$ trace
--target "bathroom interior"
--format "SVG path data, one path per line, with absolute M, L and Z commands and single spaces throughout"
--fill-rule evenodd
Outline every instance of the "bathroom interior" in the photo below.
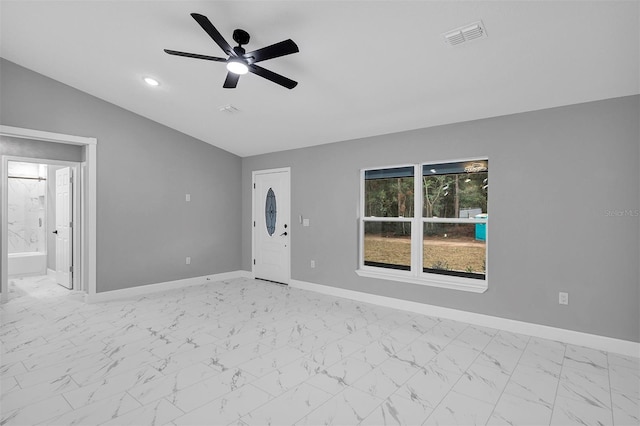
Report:
M 56 283 L 56 224 L 55 220 L 56 180 L 56 171 L 64 166 L 49 164 L 13 161 L 8 161 L 7 218 L 8 222 L 7 231 L 9 295 L 14 297 L 27 294 L 37 293 L 41 295 L 59 294 L 69 290 Z

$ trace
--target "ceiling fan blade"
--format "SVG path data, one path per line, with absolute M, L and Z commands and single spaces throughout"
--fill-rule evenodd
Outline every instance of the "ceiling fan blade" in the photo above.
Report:
M 225 81 L 223 85 L 223 88 L 236 88 L 240 75 L 230 72 L 228 72 Z
M 281 75 L 256 65 L 250 63 L 249 67 L 249 71 L 273 82 L 289 89 L 292 89 L 297 86 L 297 82 L 290 79 Z
M 206 16 L 200 14 L 194 13 L 190 14 L 218 45 L 222 50 L 230 56 L 236 56 L 235 52 L 223 37 Z
M 248 59 L 251 59 L 252 63 L 258 62 L 291 54 L 299 52 L 298 46 L 290 39 L 287 40 L 247 53 L 243 56 Z
M 208 60 L 212 61 L 225 62 L 228 60 L 223 58 L 222 58 L 203 55 L 185 52 L 177 51 L 166 49 L 163 50 L 168 54 L 172 55 L 188 57 L 192 58 Z

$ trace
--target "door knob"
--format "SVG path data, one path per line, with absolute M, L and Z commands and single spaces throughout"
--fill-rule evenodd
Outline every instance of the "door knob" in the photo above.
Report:
M 284 233 L 280 234 L 280 236 L 286 236 L 289 234 L 285 231 Z
M 51 233 L 58 234 L 58 230 L 56 230 Z

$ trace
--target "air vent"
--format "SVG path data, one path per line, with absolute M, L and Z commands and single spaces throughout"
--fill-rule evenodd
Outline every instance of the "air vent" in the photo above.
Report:
M 478 21 L 447 32 L 443 34 L 446 43 L 452 46 L 458 45 L 472 40 L 487 37 L 486 31 L 482 21 Z
M 227 105 L 219 107 L 219 111 L 222 112 L 230 114 L 234 114 L 240 112 L 240 110 L 234 106 L 230 104 Z

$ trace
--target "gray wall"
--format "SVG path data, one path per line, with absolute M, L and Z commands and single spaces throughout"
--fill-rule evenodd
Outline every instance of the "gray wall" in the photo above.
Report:
M 251 157 L 242 158 L 243 202 L 242 268 L 251 271 L 251 172 L 255 170 L 292 166 L 292 217 L 304 216 L 310 218 L 311 226 L 305 229 L 294 219 L 292 226 L 292 278 L 304 281 L 490 315 L 640 342 L 639 272 L 638 268 L 640 232 L 638 216 L 608 216 L 607 211 L 639 210 L 640 180 L 639 96 L 633 96 L 431 128 Z M 361 168 L 431 161 L 442 161 L 483 156 L 489 157 L 491 186 L 489 197 L 490 226 L 488 255 L 489 291 L 479 294 L 359 277 L 355 273 L 357 262 L 357 212 L 359 192 L 359 172 Z M 558 291 L 569 291 L 569 306 L 558 305 Z M 316 269 L 310 269 L 310 259 L 316 260 Z
M 11 137 L 0 135 L 0 155 L 7 155 L 32 158 L 53 160 L 77 162 L 84 161 L 85 152 L 84 146 L 38 141 Z M 0 113 L 4 111 L 0 110 Z
M 4 125 L 98 138 L 97 158 L 97 288 L 99 292 L 236 270 L 240 269 L 241 249 L 239 238 L 241 201 L 240 197 L 241 161 L 239 157 L 2 59 L 0 63 L 0 121 Z M 192 265 L 185 265 L 185 256 L 192 256 Z M 185 203 L 185 193 L 191 193 L 191 203 Z

